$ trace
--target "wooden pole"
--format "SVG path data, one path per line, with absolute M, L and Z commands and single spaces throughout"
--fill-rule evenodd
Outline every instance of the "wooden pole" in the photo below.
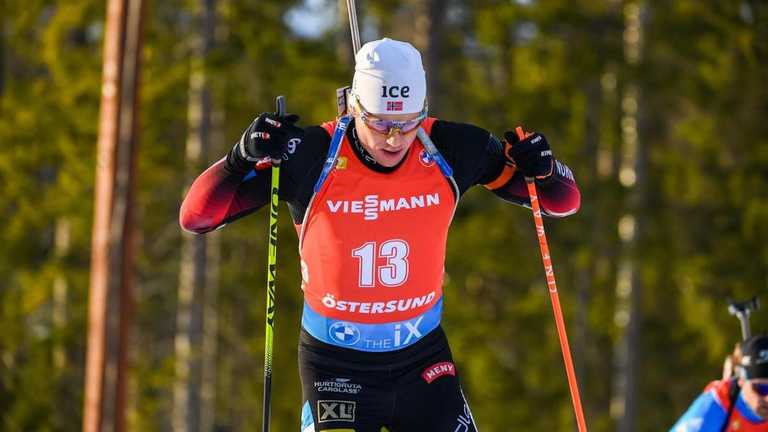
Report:
M 89 306 L 89 322 L 86 367 L 83 432 L 126 431 L 124 415 L 128 338 L 132 301 L 131 288 L 133 259 L 133 209 L 135 174 L 137 116 L 143 6 L 143 0 L 108 0 L 104 46 L 102 97 L 98 140 Z

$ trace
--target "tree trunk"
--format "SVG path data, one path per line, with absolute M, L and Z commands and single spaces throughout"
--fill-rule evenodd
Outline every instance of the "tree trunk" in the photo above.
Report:
M 216 418 L 215 406 L 216 398 L 218 367 L 219 363 L 217 359 L 219 326 L 218 317 L 218 301 L 221 255 L 221 240 L 219 231 L 207 234 L 207 262 L 206 287 L 204 296 L 202 356 L 201 414 L 200 416 L 201 430 L 206 432 L 215 430 Z M 211 154 L 218 154 L 224 146 L 226 139 L 223 126 L 224 122 L 224 115 L 219 106 L 212 106 L 211 133 Z M 217 41 L 221 39 L 224 26 L 217 26 Z
M 587 379 L 587 368 L 590 351 L 589 347 L 594 345 L 590 342 L 589 327 L 589 319 L 590 289 L 595 286 L 595 279 L 597 260 L 602 259 L 601 234 L 605 225 L 598 208 L 587 208 L 584 218 L 591 221 L 592 227 L 591 239 L 598 245 L 585 252 L 585 259 L 577 258 L 578 271 L 576 281 L 577 307 L 575 322 L 575 329 L 574 360 L 576 373 L 579 378 L 580 387 L 585 389 L 590 388 Z M 589 82 L 585 89 L 587 97 L 587 106 L 585 134 L 585 154 L 589 155 L 588 174 L 589 178 L 587 190 L 596 191 L 598 186 L 598 157 L 601 105 L 602 107 L 602 95 L 599 75 Z M 585 409 L 590 399 L 585 391 Z
M 6 65 L 5 52 L 6 39 L 5 32 L 5 20 L 0 18 L 0 98 L 4 94 L 5 84 L 5 63 Z M 5 16 L 5 0 L 0 0 L 0 16 Z
M 628 80 L 625 84 L 622 106 L 621 130 L 622 134 L 622 154 L 619 178 L 627 193 L 626 213 L 619 220 L 619 231 L 622 248 L 616 290 L 617 301 L 616 322 L 620 328 L 620 339 L 616 347 L 615 362 L 614 393 L 611 406 L 611 412 L 618 422 L 618 432 L 632 432 L 636 430 L 637 416 L 637 373 L 639 353 L 641 312 L 642 282 L 640 275 L 641 262 L 637 253 L 639 235 L 644 225 L 642 206 L 646 187 L 645 166 L 648 152 L 639 136 L 642 131 L 640 126 L 642 102 L 639 79 L 636 71 L 642 56 L 645 4 L 641 1 L 627 3 L 624 8 L 625 25 L 624 36 L 624 50 Z
M 205 294 L 207 282 L 207 237 L 184 233 L 182 239 L 182 247 L 177 307 L 177 324 L 175 342 L 176 373 L 172 422 L 174 431 L 201 431 L 202 393 L 204 314 Z M 211 128 L 211 110 L 210 91 L 205 70 L 205 60 L 213 44 L 215 16 L 215 0 L 202 0 L 196 15 L 201 24 L 199 33 L 194 34 L 191 39 L 192 48 L 188 113 L 189 130 L 186 146 L 187 183 L 191 183 L 195 174 L 200 172 L 208 162 Z
M 446 0 L 430 0 L 426 2 L 418 1 L 412 4 L 414 10 L 413 29 L 412 43 L 422 53 L 424 65 L 427 75 L 427 92 L 430 111 L 434 113 L 439 111 L 440 77 L 440 54 L 442 49 L 445 19 Z
M 58 372 L 62 371 L 66 366 L 66 348 L 61 342 L 60 336 L 65 328 L 67 319 L 67 296 L 68 286 L 67 281 L 60 270 L 54 279 L 53 285 L 51 318 L 53 330 L 55 335 L 54 339 L 53 354 L 52 352 L 54 369 Z M 60 264 L 65 259 L 70 247 L 71 227 L 68 219 L 62 217 L 57 220 L 54 229 L 54 251 L 56 259 Z

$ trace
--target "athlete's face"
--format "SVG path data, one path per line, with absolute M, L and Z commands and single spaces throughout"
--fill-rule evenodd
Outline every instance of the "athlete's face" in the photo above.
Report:
M 760 379 L 742 380 L 741 388 L 743 397 L 750 407 L 760 416 L 764 418 L 768 417 L 768 379 L 764 379 Z
M 418 127 L 413 128 L 405 132 L 398 129 L 391 129 L 388 133 L 379 131 L 370 126 L 367 121 L 378 120 L 400 122 L 407 124 L 417 120 L 422 117 L 421 113 L 411 114 L 368 114 L 364 120 L 360 109 L 352 109 L 355 119 L 355 127 L 361 144 L 374 158 L 381 165 L 387 167 L 396 166 L 404 157 L 416 138 Z

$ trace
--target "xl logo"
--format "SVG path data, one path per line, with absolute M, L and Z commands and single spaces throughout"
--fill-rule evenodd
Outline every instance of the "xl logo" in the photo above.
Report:
M 355 414 L 356 402 L 352 401 L 328 400 L 318 400 L 318 410 L 319 422 L 342 421 L 347 421 L 351 422 L 355 420 Z
M 401 97 L 404 98 L 409 98 L 410 86 L 382 86 L 382 93 L 381 97 L 386 98 L 388 97 L 393 98 Z

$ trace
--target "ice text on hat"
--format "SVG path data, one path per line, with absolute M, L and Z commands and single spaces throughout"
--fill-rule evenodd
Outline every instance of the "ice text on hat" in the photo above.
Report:
M 409 97 L 410 87 L 408 86 L 390 86 L 382 85 L 382 97 L 388 97 L 395 98 L 400 97 L 407 98 Z

